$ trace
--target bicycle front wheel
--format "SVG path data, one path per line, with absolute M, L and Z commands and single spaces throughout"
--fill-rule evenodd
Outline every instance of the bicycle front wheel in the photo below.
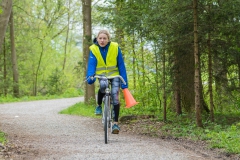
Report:
M 108 96 L 105 97 L 104 110 L 104 134 L 105 144 L 109 143 L 108 142 L 108 131 L 110 118 L 109 114 L 110 102 L 110 97 Z

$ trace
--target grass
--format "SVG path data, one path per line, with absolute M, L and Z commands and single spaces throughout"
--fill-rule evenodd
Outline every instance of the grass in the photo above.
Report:
M 218 133 L 219 132 L 212 132 L 208 134 L 207 133 L 207 137 L 209 137 L 211 139 L 210 144 L 212 148 L 225 148 L 227 152 L 232 153 L 234 153 L 239 154 L 240 152 L 240 131 L 239 133 L 240 128 L 239 126 L 233 125 L 231 126 L 225 130 Z
M 7 140 L 6 139 L 6 134 L 5 133 L 0 131 L 0 143 L 4 145 Z
M 73 96 L 69 96 L 57 95 L 48 95 L 46 96 L 26 96 L 18 98 L 15 98 L 10 96 L 4 97 L 0 97 L 0 103 L 18 102 L 28 101 L 41 100 L 55 99 L 66 98 L 76 97 L 80 95 Z
M 95 109 L 95 106 L 91 105 L 85 105 L 84 103 L 80 102 L 81 103 L 77 103 L 74 105 L 59 112 L 61 114 L 77 115 L 82 116 L 96 118 L 101 118 L 100 116 L 96 116 L 94 113 Z
M 189 139 L 196 141 L 199 140 L 203 140 L 208 142 L 210 148 L 223 148 L 226 152 L 236 154 L 240 154 L 240 119 L 240 113 L 231 114 L 227 114 L 219 113 L 215 115 L 215 122 L 211 122 L 208 120 L 208 116 L 203 116 L 203 121 L 204 125 L 203 129 L 196 126 L 195 119 L 192 118 L 188 115 L 184 115 L 176 117 L 177 116 L 172 116 L 169 121 L 165 123 L 165 124 L 162 128 L 162 132 L 168 135 L 176 137 L 181 137 Z
M 3 103 L 16 102 L 30 101 L 39 100 L 54 99 L 62 98 L 63 97 L 57 96 L 36 96 L 38 97 L 32 96 L 26 96 L 18 98 L 13 97 L 9 96 L 5 97 L 1 97 L 0 99 L 0 103 Z

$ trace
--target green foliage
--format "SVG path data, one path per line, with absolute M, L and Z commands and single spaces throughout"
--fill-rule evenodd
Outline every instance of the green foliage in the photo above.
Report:
M 68 98 L 72 97 L 76 97 L 82 95 L 83 95 L 83 91 L 80 89 L 77 90 L 76 88 L 67 88 L 62 95 L 64 97 L 70 97 Z
M 233 114 L 229 115 L 217 114 L 215 115 L 216 121 L 215 123 L 209 122 L 208 118 L 210 118 L 208 116 L 204 117 L 204 128 L 200 128 L 196 126 L 193 115 L 185 115 L 177 116 L 177 118 L 174 114 L 168 113 L 169 116 L 168 121 L 161 129 L 163 133 L 167 136 L 182 137 L 193 140 L 204 140 L 209 143 L 209 147 L 214 148 L 221 148 L 225 149 L 226 152 L 239 154 L 240 152 L 240 148 L 239 144 L 240 140 L 240 127 L 239 123 L 240 119 L 240 113 Z
M 62 94 L 64 86 L 66 87 L 66 85 L 64 85 L 64 81 L 66 78 L 65 76 L 64 78 L 63 72 L 57 68 L 53 71 L 53 72 L 49 77 L 47 81 L 45 81 L 45 85 L 48 90 L 47 89 L 47 93 L 51 95 L 58 94 Z
M 225 148 L 227 152 L 232 153 L 234 153 L 239 154 L 240 152 L 240 127 L 238 123 L 237 125 L 233 125 L 227 128 L 226 130 L 222 131 L 213 131 L 208 133 L 207 136 L 210 140 L 208 140 L 213 148 Z
M 14 12 L 15 42 L 18 64 L 20 93 L 20 97 L 35 95 L 36 90 L 36 95 L 59 94 L 57 95 L 64 94 L 68 88 L 74 88 L 78 85 L 80 77 L 83 77 L 82 68 L 78 68 L 77 63 L 82 60 L 81 49 L 79 45 L 82 38 L 81 35 L 76 28 L 82 23 L 78 12 L 80 3 L 78 2 L 74 3 L 62 1 L 52 2 L 39 1 L 33 2 L 29 0 L 23 0 L 15 2 L 13 8 Z M 12 73 L 11 54 L 6 54 L 5 59 L 6 63 L 1 57 L 0 66 L 3 70 L 5 64 L 6 73 L 1 72 L 0 79 L 5 79 L 0 82 L 0 95 L 12 94 Z M 9 31 L 7 31 L 5 43 L 6 53 L 10 53 Z M 72 27 L 69 31 L 67 37 L 68 15 L 70 20 L 75 22 L 68 24 Z M 0 56 L 4 57 L 2 51 Z M 63 68 L 64 63 L 65 64 L 64 71 Z
M 5 133 L 0 131 L 0 143 L 4 145 L 5 144 L 7 140 L 6 139 L 6 134 Z
M 235 112 L 239 112 L 240 110 L 240 92 L 236 90 L 234 91 L 226 91 L 225 94 L 219 94 L 219 92 L 213 92 L 215 97 L 214 101 L 215 107 L 216 112 L 228 113 Z
M 168 1 L 164 0 L 160 1 L 138 1 L 138 4 L 131 0 L 127 1 L 111 1 L 103 5 L 99 4 L 97 15 L 98 15 L 97 22 L 113 27 L 116 42 L 121 40 L 117 38 L 119 33 L 123 34 L 121 41 L 126 42 L 122 46 L 124 47 L 128 74 L 131 79 L 131 83 L 135 83 L 129 87 L 134 88 L 136 97 L 141 104 L 144 111 L 144 106 L 149 106 L 153 112 L 157 112 L 161 108 L 162 90 L 162 62 L 162 55 L 166 53 L 166 73 L 167 79 L 165 89 L 166 87 L 167 97 L 173 97 L 177 79 L 179 84 L 182 108 L 189 111 L 194 110 L 194 93 L 192 88 L 194 88 L 193 80 L 194 64 L 186 65 L 194 61 L 191 57 L 193 50 L 192 41 L 193 43 L 193 18 L 192 1 Z M 237 36 L 240 31 L 236 29 L 240 26 L 238 13 L 240 9 L 235 6 L 240 3 L 238 0 L 228 1 L 211 1 L 199 1 L 198 9 L 199 49 L 199 53 L 201 53 L 201 60 L 202 66 L 201 71 L 204 87 L 208 88 L 208 53 L 210 52 L 213 57 L 213 64 L 212 69 L 214 88 L 214 102 L 216 111 L 229 112 L 233 112 L 240 107 L 236 100 L 240 95 L 232 92 L 239 92 L 239 55 L 239 39 Z M 204 92 L 208 94 L 204 97 L 206 101 L 209 91 Z M 171 104 L 175 104 L 174 99 L 171 99 Z M 156 71 L 153 73 L 149 72 L 152 70 Z M 175 65 L 178 60 L 179 64 Z M 148 84 L 143 82 L 149 81 Z M 180 73 L 177 77 L 176 73 Z

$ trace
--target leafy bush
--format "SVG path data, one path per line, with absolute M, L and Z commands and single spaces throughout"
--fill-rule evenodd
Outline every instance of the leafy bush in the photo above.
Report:
M 67 89 L 66 89 L 62 95 L 64 97 L 76 97 L 80 95 L 81 94 L 83 94 L 82 90 L 78 90 L 75 88 L 69 88 Z
M 197 127 L 194 118 L 191 118 L 191 115 L 185 115 L 177 116 L 177 117 L 171 114 L 167 114 L 170 115 L 168 120 L 165 124 L 161 129 L 162 131 L 166 136 L 181 137 L 193 140 L 206 140 L 211 148 L 223 148 L 226 152 L 239 154 L 240 152 L 240 123 L 236 123 L 239 121 L 240 117 L 239 113 L 231 114 L 218 114 L 220 113 L 216 114 L 215 115 L 216 122 L 212 122 L 208 121 L 208 116 L 203 116 L 203 118 L 204 128 L 201 128 Z
M 240 153 L 240 127 L 235 125 L 233 125 L 231 126 L 225 130 L 220 132 L 213 131 L 207 134 L 207 136 L 210 140 L 209 141 L 211 145 L 211 147 L 216 148 L 225 148 L 228 152 L 233 153 Z

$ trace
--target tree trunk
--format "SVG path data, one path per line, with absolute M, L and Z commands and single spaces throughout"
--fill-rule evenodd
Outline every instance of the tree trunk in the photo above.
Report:
M 179 70 L 180 65 L 179 62 L 179 57 L 176 55 L 179 53 L 174 52 L 174 58 L 175 56 L 174 64 L 175 62 L 174 66 L 175 70 L 174 71 L 174 96 L 176 108 L 176 111 L 177 115 L 181 115 L 182 113 L 181 97 L 181 94 L 180 89 L 181 91 L 180 82 L 181 82 Z
M 4 84 L 3 82 L 4 86 L 4 96 L 7 96 L 8 88 L 8 86 L 7 83 L 8 85 L 7 80 L 7 67 L 6 60 L 7 62 L 6 53 L 6 48 L 5 39 L 4 37 L 4 42 L 3 55 L 4 55 L 3 58 L 3 69 L 4 67 L 3 71 L 4 75 L 3 74 Z
M 68 15 L 67 19 L 68 18 L 67 28 L 67 32 L 65 41 L 64 52 L 64 58 L 62 70 L 64 71 L 66 63 L 67 54 L 67 50 L 68 40 L 69 34 L 70 20 L 70 8 L 71 0 L 69 0 L 68 5 L 68 10 L 67 17 Z
M 82 0 L 82 6 L 83 24 L 83 55 L 84 73 L 84 80 L 86 76 L 88 57 L 89 59 L 89 51 L 90 53 L 89 47 L 92 43 L 92 37 L 91 39 L 92 33 L 91 15 L 91 0 Z M 84 102 L 87 104 L 91 103 L 94 99 L 94 103 L 96 101 L 95 94 L 95 89 L 94 85 L 89 85 L 85 84 Z
M 41 45 L 41 49 L 40 58 L 39 59 L 37 68 L 35 78 L 35 82 L 33 90 L 33 95 L 36 96 L 37 96 L 37 92 L 38 80 L 38 74 L 40 70 L 41 63 L 43 55 L 44 49 L 44 40 L 41 40 L 40 45 Z
M 210 40 L 211 42 L 210 34 L 208 34 L 208 75 L 209 73 L 208 78 L 208 84 L 210 104 L 210 113 L 211 121 L 214 122 L 214 108 L 213 110 L 214 106 L 213 99 L 212 84 L 212 59 L 211 48 L 211 44 Z
M 138 75 L 140 74 L 136 74 L 136 61 L 135 63 L 136 59 L 135 46 L 135 42 L 134 44 L 135 40 L 135 36 L 134 31 L 132 37 L 131 35 L 132 39 L 131 44 L 132 48 L 130 49 L 132 49 L 133 57 L 132 63 L 133 65 L 132 64 L 133 70 L 132 69 L 133 75 L 132 74 L 133 79 L 133 88 L 135 91 L 136 87 L 137 79 L 136 80 L 137 75 L 140 76 Z M 139 77 L 138 78 L 139 81 Z
M 13 93 L 14 97 L 19 97 L 19 87 L 18 80 L 19 82 L 19 78 L 18 74 L 19 76 L 18 70 L 17 59 L 15 45 L 15 40 L 14 27 L 13 12 L 11 12 L 10 21 L 10 30 L 11 44 L 12 60 L 13 76 Z
M 198 0 L 193 0 L 193 7 L 194 29 L 194 48 L 195 66 L 195 73 L 194 82 L 195 98 L 195 102 L 196 118 L 196 122 L 198 127 L 203 127 L 201 115 L 200 95 L 200 60 L 198 50 L 198 25 L 197 21 L 198 17 L 197 10 Z
M 166 63 L 165 64 L 166 59 L 165 50 L 163 52 L 163 63 L 162 61 L 163 65 L 163 120 L 166 121 L 167 119 L 166 113 L 167 115 L 166 110 L 167 106 L 165 105 L 167 104 L 166 101 L 167 100 L 166 97 L 166 82 L 165 84 L 166 78 L 166 71 L 165 67 Z M 158 76 L 158 73 L 157 74 Z M 158 78 L 157 79 L 158 81 Z
M 239 57 L 238 66 L 238 88 L 240 88 L 240 64 L 239 61 L 240 63 L 240 59 Z
M 141 59 L 140 63 L 141 61 L 140 67 L 142 67 L 138 70 L 142 73 L 139 75 L 143 75 L 140 77 L 142 78 L 141 81 L 142 85 L 141 90 L 141 94 L 142 92 L 143 94 L 146 89 L 145 80 L 146 80 L 145 73 L 145 69 L 144 65 L 145 67 L 144 58 L 144 53 L 143 42 L 141 34 L 138 35 L 141 36 L 140 39 L 140 52 L 141 52 L 139 56 L 139 59 Z M 142 98 L 142 101 L 141 101 L 144 107 L 146 107 L 146 103 L 148 103 L 145 98 Z M 148 102 L 149 100 L 151 98 L 148 98 Z M 149 92 L 147 92 L 148 94 L 149 96 Z
M 5 35 L 5 34 L 9 20 L 12 8 L 12 0 L 2 0 L 0 6 L 2 9 L 2 13 L 0 15 L 0 52 L 1 52 L 4 39 Z
M 140 39 L 141 44 L 140 42 L 141 52 L 141 64 L 142 78 L 142 83 L 144 87 L 145 85 L 145 63 L 144 59 L 145 59 L 147 58 L 143 56 L 146 56 L 144 54 L 144 50 L 143 43 L 144 43 L 142 39 L 142 36 Z
M 116 40 L 119 44 L 120 47 L 121 45 L 121 50 L 124 57 L 125 51 L 125 44 L 126 42 L 124 40 L 124 34 L 123 29 L 116 25 L 115 27 L 116 29 L 115 36 L 116 34 Z M 123 9 L 123 3 L 126 3 L 122 1 L 116 1 L 116 6 L 115 11 L 117 15 L 119 12 L 120 11 Z M 116 24 L 118 24 L 117 22 Z

